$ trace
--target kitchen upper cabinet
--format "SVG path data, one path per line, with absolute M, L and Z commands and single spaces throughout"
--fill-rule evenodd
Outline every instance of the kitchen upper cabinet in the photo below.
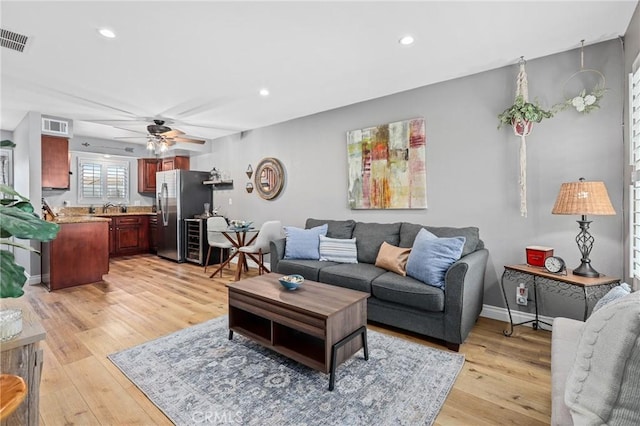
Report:
M 190 162 L 189 157 L 181 156 L 176 156 L 174 157 L 164 158 L 160 161 L 162 161 L 162 171 L 178 169 L 185 170 L 190 170 Z
M 156 190 L 156 172 L 160 170 L 161 165 L 160 160 L 153 158 L 143 158 L 138 160 L 138 192 L 143 193 L 151 193 L 155 194 Z
M 69 143 L 67 138 L 56 137 L 47 135 L 41 135 L 42 164 L 42 188 L 49 189 L 60 189 L 69 190 L 70 186 L 70 166 Z
M 156 193 L 156 172 L 176 169 L 189 170 L 190 168 L 190 161 L 189 157 L 183 156 L 177 156 L 159 159 L 151 158 L 144 158 L 138 159 L 138 193 Z

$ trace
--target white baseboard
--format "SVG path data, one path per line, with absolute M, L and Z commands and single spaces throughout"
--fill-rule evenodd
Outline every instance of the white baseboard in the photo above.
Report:
M 489 305 L 483 305 L 483 308 L 479 316 L 509 323 L 508 309 Z M 511 312 L 513 323 L 518 323 L 533 320 L 535 319 L 535 314 L 513 310 Z M 552 324 L 554 318 L 546 316 L 540 315 L 539 314 L 538 319 L 545 322 Z M 525 325 L 531 327 L 533 323 L 530 323 Z
M 28 276 L 26 283 L 28 285 L 38 285 L 42 283 L 42 276 L 40 275 L 30 275 L 32 276 Z

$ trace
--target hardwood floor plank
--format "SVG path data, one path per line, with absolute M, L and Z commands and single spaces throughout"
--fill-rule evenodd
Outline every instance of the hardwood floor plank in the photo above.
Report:
M 115 259 L 110 262 L 110 271 L 101 282 L 66 289 L 50 293 L 41 286 L 25 286 L 26 296 L 48 333 L 43 345 L 44 357 L 41 391 L 40 417 L 42 425 L 83 424 L 171 424 L 158 408 L 108 360 L 107 355 L 227 313 L 227 293 L 226 284 L 234 280 L 235 270 L 225 269 L 223 276 L 209 277 L 200 266 L 187 263 L 179 264 L 151 255 L 141 255 Z M 502 334 L 505 323 L 480 317 L 466 342 L 459 348 L 467 360 L 436 422 L 437 425 L 531 425 L 550 424 L 550 332 L 519 327 L 511 338 Z M 446 351 L 442 342 L 376 324 L 369 324 L 371 329 Z M 251 269 L 247 276 L 257 275 L 257 270 Z

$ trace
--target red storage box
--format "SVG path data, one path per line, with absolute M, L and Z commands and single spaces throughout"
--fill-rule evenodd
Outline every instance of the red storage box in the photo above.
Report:
M 554 249 L 552 248 L 540 246 L 530 246 L 526 248 L 526 252 L 527 264 L 534 266 L 543 267 L 545 262 L 546 258 L 553 256 Z

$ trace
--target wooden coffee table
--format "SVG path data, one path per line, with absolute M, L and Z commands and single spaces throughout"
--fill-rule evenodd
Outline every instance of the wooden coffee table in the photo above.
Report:
M 329 391 L 334 389 L 336 367 L 349 358 L 360 349 L 364 347 L 364 358 L 368 361 L 368 352 L 366 334 L 366 300 L 370 294 L 307 280 L 296 290 L 287 290 L 277 281 L 281 274 L 270 273 L 228 284 L 229 324 L 229 339 L 232 339 L 234 330 L 266 347 L 314 369 L 330 374 Z M 361 339 L 354 338 L 362 335 Z

